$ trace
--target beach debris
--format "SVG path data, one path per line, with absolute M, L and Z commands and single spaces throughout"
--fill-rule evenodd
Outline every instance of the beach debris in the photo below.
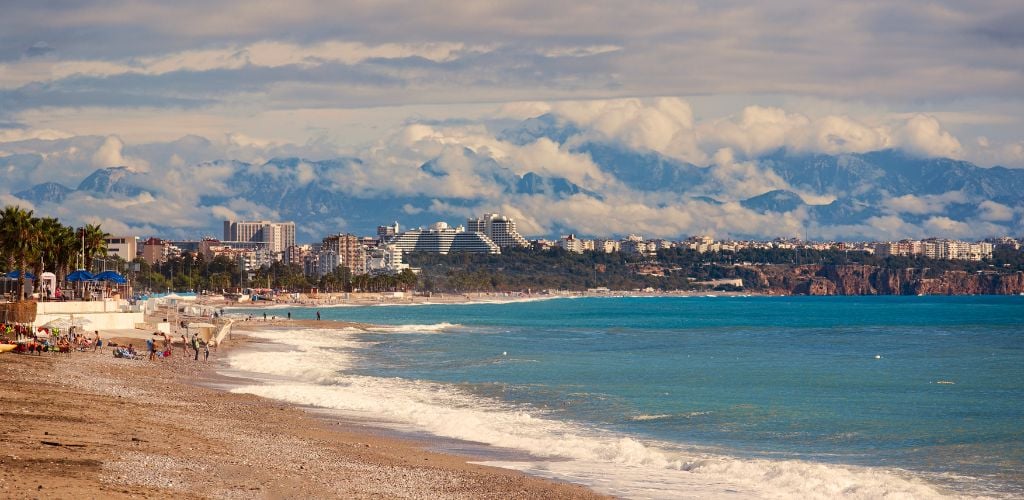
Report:
M 39 442 L 44 445 L 60 447 L 87 447 L 83 444 L 64 444 L 59 442 L 53 441 L 46 441 L 44 440 Z

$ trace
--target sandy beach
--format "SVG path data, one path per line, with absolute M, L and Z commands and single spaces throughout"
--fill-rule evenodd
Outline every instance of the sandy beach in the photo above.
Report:
M 0 355 L 0 445 L 0 498 L 595 498 L 599 496 L 581 486 L 552 482 L 506 470 L 470 464 L 466 458 L 427 451 L 424 443 L 394 438 L 363 424 L 322 419 L 303 409 L 249 395 L 230 393 L 208 387 L 221 381 L 215 370 L 225 353 L 247 341 L 241 324 L 231 339 L 205 362 L 183 357 L 181 344 L 174 345 L 172 358 L 154 361 L 117 359 L 107 350 L 62 355 Z M 268 326 L 254 321 L 249 327 Z

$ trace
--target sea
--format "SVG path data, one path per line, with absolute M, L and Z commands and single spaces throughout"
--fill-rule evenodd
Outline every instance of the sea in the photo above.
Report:
M 271 315 L 340 320 L 374 325 L 367 328 L 273 328 L 252 334 L 264 341 L 229 354 L 228 371 L 249 381 L 231 389 L 311 407 L 401 432 L 436 437 L 442 449 L 470 454 L 478 462 L 587 486 L 596 491 L 626 498 L 910 498 L 967 497 L 1024 498 L 1024 296 L 797 297 L 737 296 L 670 297 L 590 297 L 486 303 L 229 310 L 236 317 Z

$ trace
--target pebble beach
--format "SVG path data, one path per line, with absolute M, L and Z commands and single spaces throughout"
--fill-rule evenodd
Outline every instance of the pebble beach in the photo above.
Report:
M 580 486 L 549 481 L 506 470 L 467 463 L 468 458 L 427 451 L 428 444 L 397 438 L 361 423 L 321 418 L 306 410 L 250 395 L 234 394 L 213 388 L 227 382 L 215 373 L 223 353 L 246 342 L 243 325 L 205 362 L 183 357 L 181 344 L 174 345 L 172 357 L 154 361 L 113 358 L 109 349 L 65 355 L 0 355 L 0 498 L 590 498 L 599 496 Z

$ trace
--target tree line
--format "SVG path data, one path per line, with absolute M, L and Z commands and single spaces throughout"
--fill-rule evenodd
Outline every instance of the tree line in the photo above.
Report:
M 60 282 L 73 270 L 80 268 L 91 269 L 96 257 L 106 256 L 108 235 L 97 225 L 88 224 L 78 229 L 61 224 L 58 219 L 50 217 L 34 217 L 34 211 L 8 205 L 0 213 L 0 262 L 4 263 L 9 271 L 17 271 L 18 291 L 25 290 L 26 272 L 38 276 L 45 270 L 52 270 Z M 25 299 L 21 293 L 16 293 L 14 299 L 18 301 Z M 37 279 L 34 286 L 41 287 L 41 283 Z

